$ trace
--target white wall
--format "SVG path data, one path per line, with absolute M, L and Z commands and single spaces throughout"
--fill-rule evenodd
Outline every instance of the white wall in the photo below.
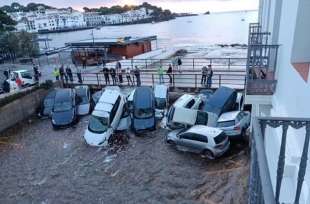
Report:
M 277 88 L 272 100 L 272 105 L 271 116 L 295 117 L 310 118 L 310 80 L 306 83 L 291 64 L 292 51 L 294 43 L 295 30 L 297 15 L 300 15 L 301 11 L 298 11 L 299 0 L 282 0 L 282 8 L 277 8 L 276 3 L 277 0 L 273 0 L 270 2 L 267 0 L 263 0 L 264 4 L 264 8 L 262 10 L 262 20 L 263 28 L 267 28 L 274 33 L 274 26 L 278 24 L 274 22 L 277 9 L 282 9 L 281 14 L 279 28 L 279 35 L 273 37 L 278 41 L 273 43 L 281 44 L 280 45 L 278 56 L 276 77 L 278 81 Z M 283 190 L 281 193 L 281 199 L 287 200 L 288 199 L 292 200 L 295 196 L 297 177 L 301 153 L 304 141 L 305 130 L 295 130 L 291 129 L 288 131 L 286 155 L 285 176 L 283 182 Z M 273 183 L 275 185 L 276 173 L 276 169 L 278 158 L 278 151 L 281 141 L 281 130 L 270 132 L 271 139 L 266 140 L 266 151 L 268 155 L 268 162 L 271 172 Z M 300 203 L 310 203 L 309 196 L 310 192 L 308 187 L 310 183 L 310 168 L 308 167 L 303 187 L 303 191 Z M 304 27 L 304 33 L 310 33 L 310 27 Z M 268 19 L 268 10 L 269 2 L 270 4 L 270 10 L 269 21 Z M 304 41 L 306 47 L 310 48 L 305 39 Z M 310 35 L 304 35 L 306 39 Z M 303 41 L 299 37 L 298 41 Z

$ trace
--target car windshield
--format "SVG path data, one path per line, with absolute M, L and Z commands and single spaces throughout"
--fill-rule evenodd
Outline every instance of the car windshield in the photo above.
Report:
M 218 122 L 217 126 L 220 127 L 230 127 L 235 125 L 235 121 L 233 120 L 228 121 Z
M 68 101 L 62 101 L 60 102 L 56 102 L 54 105 L 54 112 L 59 112 L 68 111 L 72 109 L 72 103 Z
M 154 114 L 154 110 L 151 108 L 147 108 L 143 109 L 135 109 L 134 114 L 135 117 L 139 119 L 143 119 L 152 117 Z
M 156 108 L 161 109 L 165 109 L 166 105 L 166 99 L 162 98 L 156 98 L 155 100 L 156 104 Z
M 214 138 L 215 143 L 218 144 L 224 141 L 227 137 L 225 133 L 221 133 L 221 134 L 215 137 Z
M 22 79 L 23 78 L 28 79 L 32 79 L 32 76 L 30 72 L 21 72 Z
M 77 89 L 77 95 L 81 100 L 80 104 L 88 104 L 89 103 L 87 95 L 85 89 Z
M 88 127 L 89 131 L 96 133 L 103 133 L 107 130 L 108 126 L 108 118 L 101 117 L 95 116 L 92 115 L 90 118 Z

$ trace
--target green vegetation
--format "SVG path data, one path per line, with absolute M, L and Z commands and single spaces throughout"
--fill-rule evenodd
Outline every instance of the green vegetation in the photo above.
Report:
M 43 7 L 47 9 L 50 9 L 54 7 L 52 7 L 44 4 L 38 3 L 30 3 L 25 6 L 22 5 L 18 3 L 15 2 L 10 5 L 6 5 L 2 7 L 0 7 L 0 10 L 10 13 L 13 12 L 23 11 L 22 12 L 36 11 L 38 8 L 39 7 Z
M 6 13 L 1 10 L 0 11 L 0 35 L 2 32 L 14 30 L 14 25 L 15 27 L 16 23 L 15 21 L 11 19 L 11 17 L 6 14 Z
M 85 7 L 83 8 L 85 12 L 98 12 L 102 15 L 113 14 L 123 13 L 132 10 L 137 10 L 144 7 L 145 8 L 148 10 L 153 10 L 153 12 L 151 15 L 155 18 L 172 18 L 174 17 L 174 13 L 173 15 L 170 10 L 164 10 L 160 7 L 154 6 L 146 2 L 145 2 L 142 4 L 137 6 L 133 5 L 124 5 L 123 7 L 118 5 L 110 7 L 111 8 L 106 7 L 94 8 L 89 8 Z
M 0 56 L 5 56 L 5 58 L 11 60 L 15 61 L 14 60 L 19 57 L 33 57 L 39 54 L 39 48 L 37 43 L 36 42 L 36 35 L 23 31 L 21 32 L 4 32 L 0 34 Z

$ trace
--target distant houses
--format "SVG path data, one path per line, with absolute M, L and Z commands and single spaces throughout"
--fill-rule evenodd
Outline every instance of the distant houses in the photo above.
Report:
M 8 13 L 11 17 L 11 18 L 17 22 L 16 29 L 19 31 L 24 30 L 28 32 L 53 31 L 71 29 L 75 29 L 83 28 L 106 25 L 123 24 L 128 24 L 138 22 L 143 22 L 144 20 L 151 19 L 153 11 L 149 9 L 143 8 L 143 7 L 135 10 L 131 10 L 123 13 L 118 14 L 114 14 L 102 15 L 98 12 L 81 12 L 71 9 L 73 8 L 63 9 L 47 9 L 43 7 L 38 7 L 37 11 L 23 12 L 18 12 Z

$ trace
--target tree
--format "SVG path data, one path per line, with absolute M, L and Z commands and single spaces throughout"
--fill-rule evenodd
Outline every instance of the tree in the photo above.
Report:
M 0 33 L 2 32 L 14 30 L 14 26 L 16 25 L 16 22 L 9 16 L 4 12 L 1 9 L 0 11 Z

